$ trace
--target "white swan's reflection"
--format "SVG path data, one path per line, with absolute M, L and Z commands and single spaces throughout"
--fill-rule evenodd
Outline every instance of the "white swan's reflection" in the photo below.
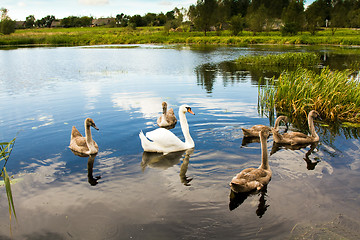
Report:
M 182 156 L 184 156 L 183 161 L 180 167 L 180 172 L 179 174 L 181 183 L 182 183 L 187 186 L 191 186 L 189 184 L 192 180 L 192 178 L 187 177 L 186 173 L 187 173 L 190 156 L 194 151 L 194 148 L 190 149 L 189 149 L 182 151 L 172 152 L 164 155 L 163 153 L 147 152 L 143 152 L 143 154 L 141 164 L 142 171 L 145 171 L 146 167 L 161 169 L 165 170 L 179 163 Z

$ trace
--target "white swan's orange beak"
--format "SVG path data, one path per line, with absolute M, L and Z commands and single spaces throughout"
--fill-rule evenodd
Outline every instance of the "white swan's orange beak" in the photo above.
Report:
M 191 113 L 191 114 L 195 115 L 195 113 L 191 110 L 190 106 L 188 109 L 187 107 L 187 112 Z

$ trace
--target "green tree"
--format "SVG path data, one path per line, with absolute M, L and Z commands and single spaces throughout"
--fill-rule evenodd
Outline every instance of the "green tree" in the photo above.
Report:
M 304 9 L 304 1 L 302 0 L 292 0 L 289 4 L 283 11 L 282 18 L 284 25 L 282 29 L 282 34 L 285 34 L 296 35 L 298 31 L 301 31 L 305 22 Z
M 131 18 L 130 16 L 129 23 L 130 24 L 134 27 L 137 27 L 146 26 L 146 22 L 144 20 L 142 16 L 141 18 L 141 16 L 137 14 L 138 15 L 133 15 Z
M 71 27 L 87 27 L 91 26 L 93 18 L 91 17 L 84 16 L 80 18 L 81 17 L 72 16 L 68 16 L 70 17 L 63 18 L 60 22 L 61 25 L 66 28 Z
M 266 9 L 264 5 L 261 5 L 258 9 L 254 10 L 253 10 L 247 14 L 246 18 L 246 22 L 249 28 L 253 33 L 255 36 L 257 32 L 262 32 L 265 25 L 268 17 L 267 16 Z
M 280 19 L 284 8 L 286 8 L 289 4 L 290 0 L 270 0 L 272 1 L 266 0 L 252 0 L 250 5 L 253 12 L 254 11 L 258 10 L 261 6 L 264 6 L 267 18 L 276 18 Z
M 225 16 L 226 19 L 229 20 L 234 16 L 236 16 L 240 14 L 244 17 L 247 13 L 248 8 L 250 4 L 250 0 L 220 0 L 218 4 L 222 7 L 221 11 Z
M 50 28 L 52 24 L 52 23 L 55 19 L 55 16 L 53 15 L 49 15 L 43 18 L 42 19 L 44 23 L 44 26 Z
M 358 28 L 360 27 L 360 8 L 359 8 L 357 9 L 356 9 L 349 11 L 348 15 L 349 23 L 349 27 Z
M 157 14 L 153 13 L 147 13 L 143 18 L 144 24 L 148 26 L 156 26 L 157 24 L 157 18 L 156 20 Z
M 11 18 L 7 15 L 8 11 L 6 8 L 1 8 L 0 11 L 1 11 L 0 28 L 0 33 L 7 35 L 12 33 L 15 32 L 15 21 L 11 20 Z
M 30 16 L 26 17 L 25 26 L 26 28 L 30 28 L 34 27 L 35 23 L 35 19 L 36 20 L 34 16 L 35 15 L 28 15 Z
M 116 15 L 116 20 L 115 18 L 116 24 L 117 26 L 124 27 L 128 26 L 129 22 L 130 16 L 126 15 L 123 13 Z
M 204 31 L 205 37 L 208 30 L 209 31 L 211 26 L 215 26 L 218 21 L 218 14 L 217 16 L 218 10 L 218 4 L 216 0 L 198 0 L 196 5 L 194 5 L 190 6 L 188 15 L 190 19 L 194 24 L 196 28 L 202 31 Z
M 316 28 L 321 26 L 325 26 L 326 20 L 330 20 L 331 2 L 331 0 L 316 0 L 310 5 L 309 5 L 305 11 L 306 21 L 310 32 L 312 28 Z
M 237 36 L 240 32 L 242 32 L 244 27 L 245 21 L 244 17 L 240 14 L 234 16 L 232 16 L 230 20 L 230 29 L 233 35 Z

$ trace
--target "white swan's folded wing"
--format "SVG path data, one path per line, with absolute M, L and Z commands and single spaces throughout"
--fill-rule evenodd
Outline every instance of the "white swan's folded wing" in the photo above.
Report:
M 180 147 L 184 145 L 184 142 L 183 142 L 175 135 L 170 131 L 166 129 L 163 128 L 159 128 L 157 129 L 146 133 L 146 137 L 155 143 L 159 145 L 160 145 L 166 149 L 170 149 L 170 151 L 173 146 Z

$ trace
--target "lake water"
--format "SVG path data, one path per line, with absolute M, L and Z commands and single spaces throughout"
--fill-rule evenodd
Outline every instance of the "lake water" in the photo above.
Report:
M 315 127 L 320 134 L 320 143 L 312 149 L 308 147 L 297 150 L 281 149 L 270 155 L 269 161 L 274 175 L 265 192 L 243 197 L 231 194 L 229 183 L 233 177 L 244 168 L 259 166 L 261 150 L 258 142 L 243 144 L 242 127 L 248 128 L 256 124 L 270 125 L 270 119 L 258 114 L 257 103 L 259 73 L 235 70 L 231 62 L 241 55 L 275 53 L 287 51 L 318 51 L 329 63 L 342 69 L 344 55 L 336 55 L 337 48 L 273 47 L 266 46 L 248 47 L 198 47 L 147 45 L 130 46 L 62 47 L 22 48 L 0 51 L 0 100 L 1 104 L 0 125 L 0 142 L 8 141 L 18 136 L 6 168 L 18 181 L 12 187 L 18 223 L 12 219 L 11 228 L 13 239 L 273 239 L 300 238 L 311 239 L 317 237 L 359 239 L 360 214 L 360 146 L 358 129 L 339 129 L 335 133 L 317 122 Z M 186 115 L 195 144 L 194 150 L 165 156 L 143 153 L 138 135 L 141 130 L 147 132 L 157 128 L 156 121 L 161 112 L 161 102 L 165 100 L 178 116 L 179 105 L 187 103 L 197 115 Z M 100 149 L 98 155 L 89 158 L 76 156 L 69 148 L 71 128 L 75 125 L 83 135 L 85 117 L 92 117 L 100 131 L 92 130 L 92 134 Z M 11 239 L 8 206 L 4 187 L 0 187 L 0 239 Z M 275 149 L 271 135 L 267 142 L 268 153 Z M 182 138 L 179 122 L 171 131 Z

